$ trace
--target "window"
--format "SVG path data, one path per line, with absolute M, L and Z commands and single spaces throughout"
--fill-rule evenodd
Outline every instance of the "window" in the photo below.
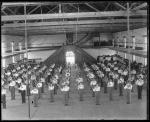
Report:
M 2 67 L 5 67 L 6 63 L 6 60 L 4 59 L 2 59 Z
M 75 55 L 72 51 L 68 51 L 67 53 L 66 51 L 66 63 L 69 64 L 75 64 Z
M 135 55 L 133 55 L 133 61 L 135 61 Z
M 12 58 L 13 63 L 15 63 L 15 59 L 13 55 Z

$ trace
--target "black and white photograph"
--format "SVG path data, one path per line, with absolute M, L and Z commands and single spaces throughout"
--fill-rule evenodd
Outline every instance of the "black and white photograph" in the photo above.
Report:
M 149 78 L 149 52 L 149 27 L 148 23 L 149 15 L 149 4 L 145 1 L 42 1 L 16 1 L 12 2 L 1 2 L 1 120 L 149 120 L 149 83 L 147 82 Z

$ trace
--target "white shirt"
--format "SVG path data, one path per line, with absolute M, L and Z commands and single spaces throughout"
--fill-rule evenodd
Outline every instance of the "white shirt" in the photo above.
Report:
M 51 85 L 47 88 L 50 90 L 54 90 L 54 86 L 52 85 Z
M 42 83 L 38 83 L 37 86 L 38 88 L 42 87 Z
M 145 83 L 144 82 L 142 79 L 138 79 L 136 82 L 136 85 L 141 86 Z
M 31 90 L 31 94 L 38 94 L 38 89 L 34 88 L 36 89 Z
M 98 81 L 94 80 L 90 82 L 90 85 L 96 85 L 98 83 L 96 82 Z
M 19 77 L 17 76 L 20 74 L 16 73 L 14 75 L 15 77 Z
M 57 79 L 54 78 L 52 81 L 53 84 L 57 84 L 58 80 L 57 82 Z
M 132 84 L 127 83 L 124 88 L 125 89 L 130 89 L 131 91 L 132 87 Z
M 100 91 L 100 86 L 96 85 L 93 90 L 94 91 Z
M 124 75 L 126 76 L 128 73 L 128 71 L 124 71 L 123 74 Z
M 45 79 L 43 78 L 41 78 L 41 82 L 45 82 Z
M 6 94 L 6 89 L 2 89 L 2 95 Z
M 88 76 L 90 78 L 94 78 L 94 74 L 93 73 L 89 73 Z
M 59 79 L 58 75 L 55 75 L 55 78 L 58 79 Z
M 11 82 L 10 82 L 9 86 L 15 86 L 17 84 L 15 83 L 17 82 L 13 81 Z
M 65 85 L 67 86 L 65 86 L 60 90 L 63 91 L 69 91 L 70 87 L 69 89 L 69 86 Z
M 31 80 L 35 80 L 36 79 L 35 75 L 32 75 L 31 78 Z
M 6 75 L 9 76 L 11 75 L 11 72 L 7 72 Z
M 110 68 L 106 68 L 106 71 L 110 71 Z
M 118 85 L 120 83 L 124 83 L 124 79 L 123 78 L 119 78 L 121 79 L 118 79 Z
M 109 83 L 108 81 L 107 87 L 113 87 L 114 86 L 114 82 L 110 81 Z
M 70 76 L 70 73 L 68 71 L 65 76 L 68 77 Z
M 114 70 L 118 70 L 118 67 L 114 67 Z
M 22 79 L 20 78 L 15 82 L 20 83 L 21 83 Z
M 78 85 L 78 91 L 80 89 L 84 89 L 84 85 L 83 84 L 79 84 L 81 85 Z
M 83 78 L 77 78 L 76 80 L 78 83 L 83 82 Z
M 19 89 L 22 90 L 26 90 L 26 85 L 21 85 Z

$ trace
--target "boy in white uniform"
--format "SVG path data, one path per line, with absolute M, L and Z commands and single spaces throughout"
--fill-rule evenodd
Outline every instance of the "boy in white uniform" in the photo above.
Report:
M 100 86 L 97 84 L 96 84 L 93 90 L 95 92 L 96 104 L 96 105 L 100 105 L 99 101 L 100 93 Z
M 33 97 L 34 107 L 38 107 L 38 97 L 39 97 L 38 93 L 38 89 L 35 87 L 32 91 L 31 89 L 31 94 L 33 94 Z

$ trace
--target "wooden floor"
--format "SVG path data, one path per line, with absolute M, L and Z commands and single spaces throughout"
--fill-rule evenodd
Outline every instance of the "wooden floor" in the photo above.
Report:
M 60 90 L 58 93 L 55 97 L 55 102 L 50 104 L 49 99 L 49 94 L 47 88 L 45 88 L 45 92 L 43 95 L 43 99 L 42 97 L 39 101 L 39 107 L 33 107 L 33 105 L 31 102 L 31 120 L 55 120 L 62 119 L 60 120 L 67 119 L 85 120 L 106 119 L 135 119 L 137 120 L 146 119 L 147 97 L 146 91 L 144 88 L 143 93 L 143 99 L 138 101 L 137 96 L 137 92 L 135 87 L 134 91 L 135 92 L 131 94 L 132 97 L 131 104 L 126 104 L 126 95 L 124 91 L 124 96 L 120 97 L 119 94 L 118 90 L 114 90 L 114 100 L 110 102 L 109 99 L 108 94 L 104 94 L 103 91 L 105 89 L 101 88 L 101 90 L 100 105 L 95 105 L 95 98 L 93 97 L 92 96 L 88 86 L 85 83 L 84 101 L 79 101 L 79 96 L 77 91 L 76 88 L 74 80 L 72 79 L 70 96 L 69 101 L 69 106 L 64 106 L 64 99 L 62 94 Z M 10 98 L 10 93 L 8 93 L 7 98 L 7 109 L 2 109 L 2 119 L 5 120 L 29 120 L 28 115 L 28 106 L 27 102 L 24 104 L 21 103 L 21 98 L 19 93 L 16 93 L 16 100 L 11 101 Z M 86 80 L 85 76 L 83 80 Z

